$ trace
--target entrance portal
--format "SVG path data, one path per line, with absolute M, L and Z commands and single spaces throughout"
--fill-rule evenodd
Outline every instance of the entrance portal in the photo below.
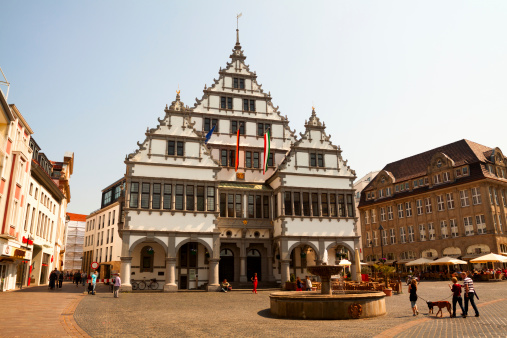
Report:
M 254 274 L 257 273 L 258 281 L 262 280 L 261 266 L 262 268 L 261 260 L 261 256 L 258 250 L 254 249 L 251 249 L 247 254 L 247 281 L 250 281 L 253 276 L 254 278 Z
M 219 273 L 219 280 L 220 284 L 225 278 L 229 282 L 235 281 L 234 280 L 234 257 L 233 252 L 229 249 L 224 249 L 220 251 Z

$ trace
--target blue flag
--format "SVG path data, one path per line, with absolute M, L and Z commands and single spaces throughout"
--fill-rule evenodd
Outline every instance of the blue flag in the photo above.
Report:
M 214 131 L 216 126 L 214 125 L 210 131 L 206 134 L 205 144 L 207 144 L 212 135 Z

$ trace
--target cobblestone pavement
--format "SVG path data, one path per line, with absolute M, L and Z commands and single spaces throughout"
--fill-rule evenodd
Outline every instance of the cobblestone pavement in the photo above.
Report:
M 278 319 L 271 317 L 269 310 L 269 292 L 260 292 L 256 295 L 246 291 L 235 291 L 227 293 L 183 292 L 169 294 L 165 293 L 125 293 L 115 300 L 111 293 L 99 291 L 96 296 L 86 296 L 80 303 L 74 315 L 76 322 L 91 336 L 106 336 L 121 335 L 127 337 L 142 336 L 278 336 L 334 336 L 343 335 L 361 337 L 381 336 L 385 337 L 404 336 L 506 336 L 507 304 L 507 282 L 475 284 L 480 300 L 476 303 L 480 306 L 481 318 L 472 317 L 451 319 L 447 312 L 442 319 L 428 315 L 428 308 L 421 298 L 418 302 L 420 315 L 413 318 L 406 287 L 403 294 L 386 298 L 387 315 L 375 318 L 343 321 L 319 321 Z M 447 282 L 424 282 L 420 283 L 419 294 L 422 298 L 433 301 L 441 300 L 451 295 Z
M 75 323 L 73 316 L 76 306 L 83 297 L 83 286 L 77 287 L 69 282 L 64 282 L 62 289 L 50 291 L 47 286 L 31 287 L 22 290 L 5 292 L 0 292 L 0 304 L 1 308 L 0 323 L 0 337 L 39 337 L 43 336 L 47 337 L 51 336 L 66 337 L 85 337 L 89 336 Z

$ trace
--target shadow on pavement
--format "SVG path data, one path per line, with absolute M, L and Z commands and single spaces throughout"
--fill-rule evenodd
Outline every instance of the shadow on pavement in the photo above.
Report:
M 258 314 L 258 315 L 265 318 L 276 319 L 276 317 L 272 316 L 269 308 L 267 309 L 262 310 L 256 313 Z

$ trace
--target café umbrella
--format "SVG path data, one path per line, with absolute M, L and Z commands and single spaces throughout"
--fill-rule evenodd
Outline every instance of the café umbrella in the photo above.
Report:
M 425 265 L 427 265 L 432 262 L 432 260 L 425 258 L 420 258 L 413 261 L 409 262 L 404 265 L 408 266 Z
M 495 263 L 507 263 L 507 257 L 492 253 L 491 253 L 476 258 L 469 261 L 472 263 L 486 263 L 490 262 Z
M 449 272 L 449 266 L 451 265 L 455 265 L 468 264 L 466 261 L 460 260 L 452 257 L 446 256 L 431 262 L 427 264 L 430 265 L 447 265 Z

